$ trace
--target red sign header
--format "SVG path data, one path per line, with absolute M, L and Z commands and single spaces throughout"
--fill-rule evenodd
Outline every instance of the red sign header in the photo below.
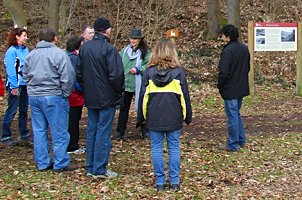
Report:
M 255 22 L 254 27 L 296 27 L 299 25 L 295 22 L 279 22 L 281 23 L 275 22 Z

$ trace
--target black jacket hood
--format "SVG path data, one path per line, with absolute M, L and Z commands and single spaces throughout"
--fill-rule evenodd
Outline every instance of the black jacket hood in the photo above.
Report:
M 152 80 L 156 86 L 161 87 L 163 87 L 170 83 L 173 79 L 173 78 L 170 68 L 169 70 L 165 70 L 157 71 L 155 75 L 153 76 Z

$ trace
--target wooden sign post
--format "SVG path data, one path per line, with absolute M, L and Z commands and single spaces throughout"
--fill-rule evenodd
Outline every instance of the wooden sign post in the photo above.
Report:
M 251 20 L 248 24 L 248 47 L 250 54 L 250 64 L 249 79 L 249 83 L 250 93 L 253 97 L 255 91 L 254 84 L 254 22 L 252 21 Z
M 175 29 L 170 29 L 172 30 L 168 30 L 166 33 L 166 37 L 169 38 L 174 42 L 175 42 L 175 38 L 178 38 L 179 36 L 179 30 Z
M 296 89 L 296 93 L 298 96 L 302 96 L 302 41 L 301 43 L 302 35 L 302 25 L 300 21 L 298 24 L 298 37 L 300 40 L 299 39 L 298 44 L 296 58 Z

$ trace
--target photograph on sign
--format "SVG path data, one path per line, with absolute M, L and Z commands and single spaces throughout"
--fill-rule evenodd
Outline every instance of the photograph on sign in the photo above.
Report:
M 297 51 L 297 27 L 296 23 L 268 23 L 262 22 L 260 23 L 255 23 L 254 32 L 254 43 L 255 51 Z
M 259 38 L 256 39 L 256 44 L 261 45 L 263 44 L 264 46 L 265 42 L 265 37 L 261 38 L 263 37 Z
M 265 36 L 265 29 L 256 29 L 256 36 Z
M 291 30 L 281 30 L 281 42 L 294 42 L 295 40 L 295 30 L 293 29 Z

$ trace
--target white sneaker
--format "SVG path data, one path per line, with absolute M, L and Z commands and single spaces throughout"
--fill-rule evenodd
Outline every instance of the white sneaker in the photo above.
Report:
M 79 149 L 81 149 L 81 151 L 86 152 L 86 148 L 83 146 L 79 146 Z
M 93 174 L 91 173 L 87 173 L 86 176 L 89 177 L 93 177 Z
M 107 170 L 105 174 L 95 175 L 93 175 L 93 178 L 100 178 L 109 179 L 114 178 L 118 176 L 118 173 L 112 171 L 108 169 Z
M 69 154 L 79 154 L 77 155 L 85 153 L 86 149 L 85 147 L 81 146 L 80 145 L 79 149 L 72 151 L 66 152 Z

